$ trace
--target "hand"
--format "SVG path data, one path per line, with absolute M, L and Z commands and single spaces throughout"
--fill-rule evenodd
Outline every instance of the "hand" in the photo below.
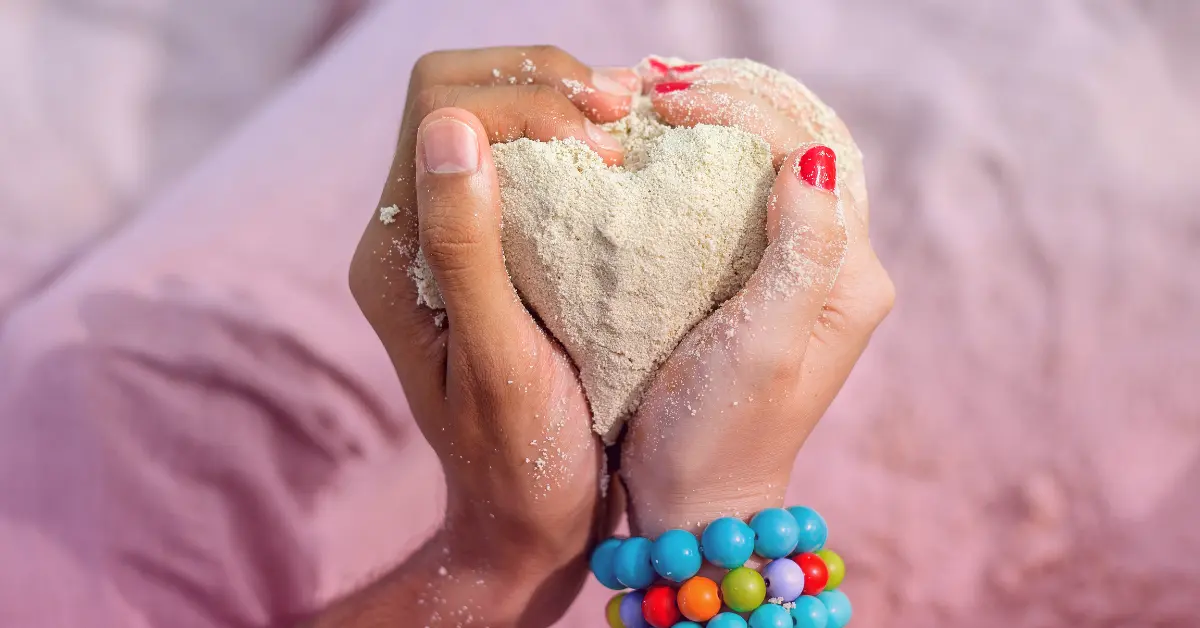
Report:
M 796 454 L 845 381 L 877 325 L 890 310 L 895 290 L 868 240 L 868 211 L 861 176 L 852 177 L 832 190 L 823 188 L 811 156 L 799 163 L 813 140 L 797 98 L 804 88 L 778 72 L 767 79 L 734 75 L 722 68 L 689 71 L 689 86 L 662 94 L 650 89 L 657 112 L 669 123 L 681 127 L 703 123 L 731 125 L 761 136 L 770 144 L 780 170 L 771 197 L 767 224 L 769 245 L 756 271 L 743 290 L 690 332 L 661 369 L 632 421 L 624 444 L 621 476 L 629 493 L 631 528 L 650 538 L 672 527 L 699 530 L 709 521 L 725 515 L 747 517 L 764 508 L 782 505 Z M 651 81 L 681 78 L 649 74 Z
M 349 281 L 356 300 L 383 343 L 400 378 L 417 424 L 441 460 L 447 487 L 446 523 L 433 542 L 440 547 L 421 551 L 392 578 L 402 584 L 391 587 L 374 619 L 404 615 L 403 625 L 468 625 L 461 608 L 469 603 L 473 619 L 482 625 L 546 625 L 563 613 L 585 579 L 588 548 L 611 527 L 615 514 L 600 497 L 604 450 L 591 428 L 589 408 L 570 359 L 525 310 L 507 276 L 501 251 L 499 191 L 489 144 L 527 137 L 538 140 L 573 137 L 590 144 L 608 163 L 621 163 L 620 145 L 588 120 L 611 121 L 626 115 L 639 78 L 630 70 L 594 71 L 557 48 L 537 47 L 441 52 L 425 56 L 414 67 L 397 152 L 379 206 L 396 208 L 371 220 L 352 261 Z M 419 305 L 410 272 L 419 245 L 446 302 L 444 315 Z M 427 595 L 422 604 L 411 603 L 403 583 L 412 581 Z M 447 584 L 447 578 L 471 584 L 464 591 Z

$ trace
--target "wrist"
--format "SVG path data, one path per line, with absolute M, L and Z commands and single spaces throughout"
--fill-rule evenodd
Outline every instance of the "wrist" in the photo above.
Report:
M 653 539 L 671 529 L 683 529 L 698 535 L 708 523 L 722 517 L 732 517 L 748 520 L 761 510 L 784 506 L 788 477 L 764 479 L 753 486 L 714 484 L 698 490 L 692 485 L 674 490 L 669 487 L 650 483 L 643 485 L 636 483 L 630 486 L 629 519 L 631 534 Z
M 566 523 L 558 529 L 551 522 L 533 522 L 492 512 L 481 514 L 472 510 L 456 509 L 448 511 L 445 523 L 434 539 L 444 560 L 447 577 L 472 583 L 472 607 L 486 610 L 486 625 L 548 626 L 564 614 L 586 581 L 593 530 L 590 525 L 584 525 L 582 531 L 566 531 L 575 525 Z

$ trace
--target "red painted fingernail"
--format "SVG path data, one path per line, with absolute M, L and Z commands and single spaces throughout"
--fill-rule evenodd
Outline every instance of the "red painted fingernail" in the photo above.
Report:
M 683 81 L 669 81 L 655 84 L 654 89 L 658 94 L 664 94 L 688 89 L 692 84 L 691 82 Z
M 696 63 L 691 64 L 686 64 L 674 66 L 670 69 L 677 73 L 686 73 L 691 72 L 701 67 L 702 64 Z
M 798 164 L 798 175 L 810 185 L 832 191 L 836 184 L 836 155 L 830 148 L 818 145 L 806 151 L 800 158 Z
M 661 61 L 651 57 L 648 61 L 648 65 L 653 69 L 658 72 L 662 74 L 666 74 L 670 69 L 670 67 Z

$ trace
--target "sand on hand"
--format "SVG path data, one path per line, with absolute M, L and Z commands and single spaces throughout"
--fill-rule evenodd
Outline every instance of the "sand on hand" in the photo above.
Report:
M 675 129 L 660 122 L 647 101 L 639 100 L 628 117 L 603 126 L 625 146 L 625 165 L 610 168 L 582 142 L 572 139 L 541 142 L 523 139 L 491 146 L 501 189 L 504 253 L 510 277 L 521 298 L 563 346 L 576 364 L 592 410 L 595 430 L 610 444 L 616 437 L 624 420 L 635 412 L 657 369 L 689 330 L 742 287 L 758 265 L 767 244 L 765 226 L 768 201 L 775 175 L 769 146 L 759 137 L 732 127 L 705 125 Z M 410 273 L 418 286 L 418 302 L 436 310 L 445 307 L 432 274 L 419 254 Z M 810 109 L 825 117 L 833 113 L 790 77 L 755 62 L 718 60 L 737 73 L 771 73 L 791 81 L 811 99 Z M 841 159 L 845 141 L 827 141 Z

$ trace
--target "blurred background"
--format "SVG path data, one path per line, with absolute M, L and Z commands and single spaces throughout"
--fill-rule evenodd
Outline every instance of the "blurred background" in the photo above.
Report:
M 872 239 L 898 287 L 898 305 L 798 461 L 790 496 L 821 509 L 835 532 L 830 545 L 846 558 L 856 626 L 1200 627 L 1200 57 L 1200 3 L 1185 0 L 699 2 L 682 0 L 486 3 L 343 0 L 6 0 L 0 14 L 0 626 L 261 626 L 310 611 L 399 561 L 438 521 L 438 470 L 410 419 L 387 359 L 344 287 L 348 261 L 386 175 L 411 63 L 426 50 L 550 42 L 595 65 L 632 64 L 649 53 L 687 58 L 751 57 L 796 75 L 840 113 L 864 151 L 872 206 Z M 591 583 L 562 626 L 602 626 L 603 591 Z

